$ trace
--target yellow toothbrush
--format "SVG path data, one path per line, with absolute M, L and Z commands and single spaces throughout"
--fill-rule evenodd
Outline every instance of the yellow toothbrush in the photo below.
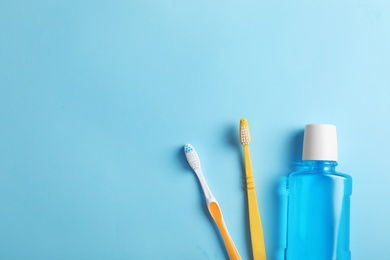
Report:
M 202 172 L 201 167 L 200 160 L 194 148 L 189 144 L 185 144 L 184 150 L 187 160 L 189 164 L 196 174 L 198 178 L 202 188 L 205 196 L 208 209 L 220 232 L 227 250 L 230 260 L 239 260 L 241 259 L 232 239 L 230 236 L 224 221 L 220 207 L 217 201 L 211 192 L 206 182 Z
M 260 214 L 258 207 L 254 182 L 250 158 L 249 145 L 251 141 L 250 133 L 248 123 L 246 119 L 242 118 L 240 121 L 240 141 L 243 146 L 244 150 L 244 156 L 246 176 L 247 194 L 248 201 L 249 219 L 251 239 L 253 258 L 255 260 L 266 260 L 266 253 L 263 233 L 261 221 Z

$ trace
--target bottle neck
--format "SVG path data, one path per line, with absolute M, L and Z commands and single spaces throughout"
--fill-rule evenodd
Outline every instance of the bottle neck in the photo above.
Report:
M 303 160 L 302 162 L 302 166 L 304 170 L 307 170 L 315 172 L 321 172 L 334 173 L 335 171 L 335 169 L 338 164 L 336 161 L 330 161 L 310 160 Z

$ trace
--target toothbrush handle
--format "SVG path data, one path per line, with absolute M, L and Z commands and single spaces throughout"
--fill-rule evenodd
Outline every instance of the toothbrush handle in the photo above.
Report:
M 209 211 L 215 222 L 218 227 L 222 237 L 227 251 L 230 259 L 233 260 L 241 260 L 241 258 L 236 248 L 232 239 L 229 234 L 223 219 L 222 213 L 220 208 L 218 204 L 214 201 L 213 201 L 208 204 Z
M 244 156 L 246 173 L 247 191 L 248 204 L 249 216 L 250 230 L 252 247 L 253 257 L 254 260 L 266 260 L 266 255 L 264 239 L 262 225 L 257 200 L 254 182 L 251 165 L 250 159 L 249 146 L 244 144 Z

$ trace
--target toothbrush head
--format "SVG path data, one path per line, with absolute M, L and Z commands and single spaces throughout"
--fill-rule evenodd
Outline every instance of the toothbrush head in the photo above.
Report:
M 247 120 L 245 118 L 241 118 L 240 123 L 240 141 L 242 145 L 247 145 L 251 142 L 251 138 L 250 134 L 249 127 Z
M 186 158 L 191 168 L 195 171 L 201 168 L 200 160 L 194 148 L 189 144 L 187 144 L 184 146 L 184 150 Z

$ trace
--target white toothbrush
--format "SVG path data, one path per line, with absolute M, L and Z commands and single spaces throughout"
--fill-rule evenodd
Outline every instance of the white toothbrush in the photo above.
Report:
M 208 209 L 220 232 L 227 250 L 230 259 L 238 260 L 241 259 L 240 256 L 228 231 L 225 224 L 220 207 L 214 196 L 212 194 L 207 184 L 202 172 L 201 167 L 200 160 L 194 148 L 189 144 L 184 145 L 184 151 L 189 164 L 196 174 L 198 178 L 202 188 L 205 196 Z

